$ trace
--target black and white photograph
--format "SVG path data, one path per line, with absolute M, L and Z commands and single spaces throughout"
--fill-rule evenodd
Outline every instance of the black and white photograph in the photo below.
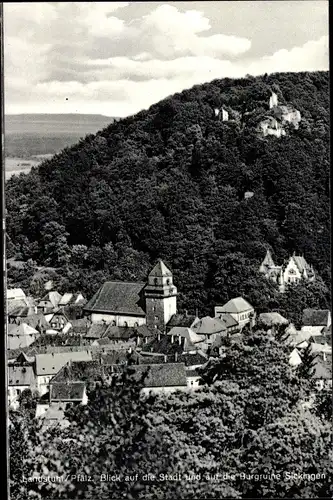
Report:
M 2 38 L 4 230 L 5 389 L 9 500 L 191 500 L 332 498 L 333 465 L 332 438 L 331 227 L 330 194 L 329 4 L 327 0 L 124 2 L 4 2 L 2 6 Z

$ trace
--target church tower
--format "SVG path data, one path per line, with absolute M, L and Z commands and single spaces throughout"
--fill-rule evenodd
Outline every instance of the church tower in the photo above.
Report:
M 173 277 L 171 272 L 163 262 L 160 259 L 148 276 L 148 282 L 144 289 L 144 295 L 146 307 L 146 323 L 148 327 L 152 327 L 160 330 L 164 333 L 166 325 L 172 316 L 177 313 L 177 289 L 173 284 Z

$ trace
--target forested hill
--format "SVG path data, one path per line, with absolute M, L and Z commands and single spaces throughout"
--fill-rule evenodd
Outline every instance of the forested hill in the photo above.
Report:
M 95 135 L 91 135 L 47 161 L 30 173 L 7 181 L 7 225 L 9 254 L 25 260 L 31 258 L 39 263 L 63 267 L 67 277 L 66 287 L 78 287 L 92 294 L 104 279 L 142 280 L 157 257 L 163 258 L 173 270 L 180 295 L 178 304 L 191 310 L 198 307 L 201 312 L 210 312 L 213 304 L 241 294 L 260 304 L 267 303 L 275 292 L 256 271 L 268 247 L 279 265 L 294 251 L 305 256 L 328 285 L 330 278 L 329 157 L 329 72 L 285 73 L 253 78 L 216 80 L 176 94 L 131 117 L 113 123 Z M 271 114 L 269 99 L 273 90 L 282 104 L 290 105 L 300 111 L 302 119 L 298 129 L 287 125 L 285 137 L 264 136 L 257 130 L 259 122 Z M 229 112 L 229 122 L 217 120 L 213 110 L 222 106 Z

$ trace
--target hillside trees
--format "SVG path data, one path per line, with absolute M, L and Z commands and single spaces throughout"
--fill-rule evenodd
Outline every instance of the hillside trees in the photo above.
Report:
M 80 267 L 88 273 L 103 270 L 119 279 L 135 279 L 152 266 L 158 256 L 167 260 L 179 278 L 178 289 L 182 288 L 182 305 L 188 309 L 192 299 L 200 310 L 207 311 L 211 309 L 211 297 L 216 295 L 214 276 L 225 255 L 215 251 L 222 241 L 241 254 L 237 271 L 230 279 L 229 293 L 237 297 L 249 265 L 257 267 L 264 256 L 267 247 L 273 248 L 278 264 L 294 251 L 305 256 L 328 286 L 330 279 L 329 159 L 328 72 L 276 74 L 254 78 L 216 80 L 207 84 L 199 85 L 168 98 L 133 116 L 113 123 L 95 136 L 90 135 L 40 165 L 38 169 L 27 175 L 11 178 L 6 185 L 7 207 L 7 231 L 14 251 L 24 259 L 32 258 L 42 265 L 48 256 L 42 239 L 46 224 L 55 223 L 60 225 L 70 247 L 86 245 L 88 257 L 79 264 L 66 262 L 68 250 L 56 255 L 67 242 L 60 240 L 51 251 L 50 263 Z M 274 87 L 281 101 L 291 104 L 301 111 L 302 120 L 298 131 L 289 126 L 287 137 L 281 138 L 259 136 L 256 126 L 268 110 L 268 99 Z M 124 256 L 129 251 L 131 264 L 128 268 L 127 257 L 120 256 L 109 258 L 103 249 L 106 245 L 120 243 L 118 236 L 124 229 L 128 238 L 122 241 Z M 214 118 L 215 105 L 224 105 L 230 110 L 230 121 L 222 122 Z M 196 294 L 188 277 L 191 273 L 201 291 L 204 282 L 205 293 Z M 254 193 L 250 199 L 243 199 L 246 191 Z M 254 277 L 254 285 L 258 291 L 258 278 Z M 201 264 L 211 254 L 208 265 Z

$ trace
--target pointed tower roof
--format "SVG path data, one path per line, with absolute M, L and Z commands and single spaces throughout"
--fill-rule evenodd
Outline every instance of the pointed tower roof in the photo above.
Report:
M 160 258 L 157 263 L 149 274 L 150 277 L 172 277 L 172 273 L 171 272 Z
M 262 264 L 268 266 L 274 266 L 274 262 L 273 260 L 269 249 L 267 249 L 266 255 L 264 259 Z

